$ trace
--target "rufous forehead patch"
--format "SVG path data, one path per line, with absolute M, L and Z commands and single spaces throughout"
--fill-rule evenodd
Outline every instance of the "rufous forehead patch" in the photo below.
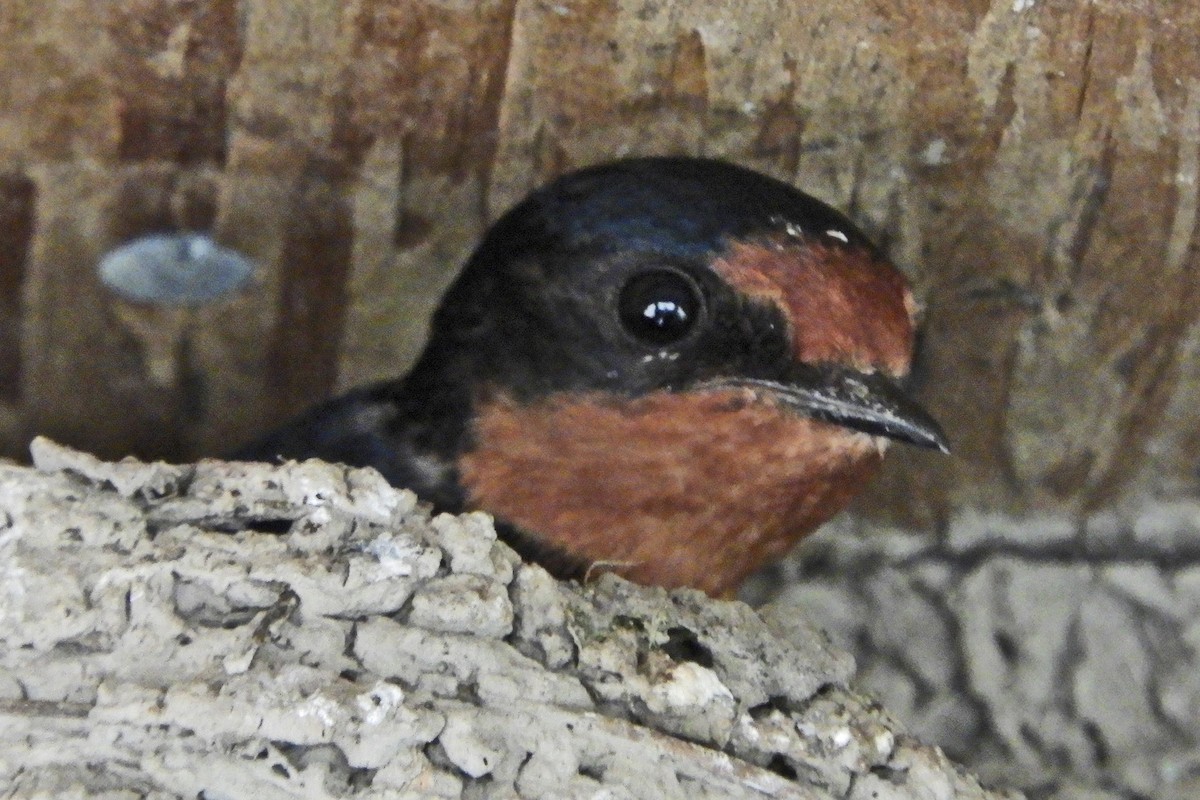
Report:
M 779 307 L 787 319 L 797 360 L 807 363 L 837 363 L 868 371 L 877 369 L 898 377 L 909 372 L 914 342 L 914 302 L 906 279 L 894 266 L 863 249 L 812 243 L 738 242 L 713 262 L 713 269 L 744 296 Z

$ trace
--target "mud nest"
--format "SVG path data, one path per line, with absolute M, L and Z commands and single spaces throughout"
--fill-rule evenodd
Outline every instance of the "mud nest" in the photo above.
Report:
M 8 798 L 38 796 L 236 798 L 568 797 L 575 798 L 987 798 L 1016 796 L 986 791 L 937 751 L 914 740 L 877 704 L 847 688 L 854 663 L 789 609 L 712 600 L 698 592 L 645 589 L 607 575 L 585 586 L 557 582 L 539 567 L 520 563 L 483 514 L 431 517 L 410 492 L 390 488 L 377 473 L 312 461 L 274 466 L 210 461 L 191 465 L 109 463 L 39 439 L 33 447 L 36 469 L 0 464 L 0 782 Z

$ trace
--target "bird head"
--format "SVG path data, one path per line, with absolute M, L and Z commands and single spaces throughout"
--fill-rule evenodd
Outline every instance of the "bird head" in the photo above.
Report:
M 844 506 L 865 482 L 890 440 L 946 451 L 946 438 L 934 420 L 900 387 L 913 359 L 915 302 L 903 276 L 844 215 L 785 183 L 724 162 L 686 158 L 641 158 L 594 167 L 565 176 L 527 198 L 496 222 L 448 292 L 434 318 L 429 345 L 415 373 L 467 388 L 471 412 L 456 464 L 468 505 L 491 511 L 537 545 L 645 582 L 727 591 L 760 563 L 783 552 L 798 538 Z

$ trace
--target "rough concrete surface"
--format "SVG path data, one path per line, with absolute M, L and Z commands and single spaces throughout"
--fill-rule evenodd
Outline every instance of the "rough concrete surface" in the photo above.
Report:
M 1015 797 L 985 790 L 936 749 L 919 744 L 879 705 L 848 688 L 853 662 L 788 608 L 713 601 L 696 592 L 644 589 L 607 576 L 585 586 L 557 583 L 538 567 L 522 565 L 482 514 L 430 518 L 410 493 L 389 487 L 376 473 L 313 462 L 279 465 L 109 463 L 38 439 L 33 450 L 37 470 L 0 464 L 0 796 L 139 798 L 637 798 L 771 797 L 876 800 Z
M 823 530 L 762 581 L 783 589 L 759 588 L 759 598 L 798 608 L 857 657 L 859 683 L 878 697 L 923 740 L 937 743 L 987 781 L 1024 788 L 1032 798 L 1067 800 L 1196 800 L 1200 793 L 1200 502 L 1146 500 L 1127 508 L 1111 509 L 1077 520 L 964 513 L 952 519 L 938 537 L 887 530 L 845 517 Z

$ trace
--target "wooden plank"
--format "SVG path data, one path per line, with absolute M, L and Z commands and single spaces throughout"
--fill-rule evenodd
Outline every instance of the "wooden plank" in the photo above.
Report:
M 1167 494 L 1200 492 L 1199 408 L 1197 215 L 1200 174 L 1200 7 L 1183 0 L 1143 8 L 1116 2 L 717 2 L 358 0 L 137 1 L 109 7 L 101 27 L 81 0 L 9 0 L 0 14 L 0 174 L 18 176 L 35 209 L 27 250 L 8 248 L 3 319 L 19 318 L 19 344 L 0 343 L 7 376 L 19 351 L 19 388 L 7 387 L 0 428 L 4 452 L 17 452 L 31 425 L 86 448 L 180 458 L 222 451 L 311 398 L 405 369 L 419 349 L 428 310 L 488 221 L 535 185 L 568 168 L 631 153 L 686 152 L 726 157 L 785 178 L 846 209 L 887 247 L 925 298 L 927 327 L 918 379 L 922 397 L 946 423 L 957 453 L 951 460 L 906 453 L 893 462 L 860 509 L 902 522 L 931 524 L 953 507 L 1086 509 L 1145 489 Z M 164 227 L 208 229 L 261 264 L 247 293 L 182 320 L 123 306 L 95 283 L 94 260 L 129 236 Z M 3 240 L 21 239 L 18 213 Z

